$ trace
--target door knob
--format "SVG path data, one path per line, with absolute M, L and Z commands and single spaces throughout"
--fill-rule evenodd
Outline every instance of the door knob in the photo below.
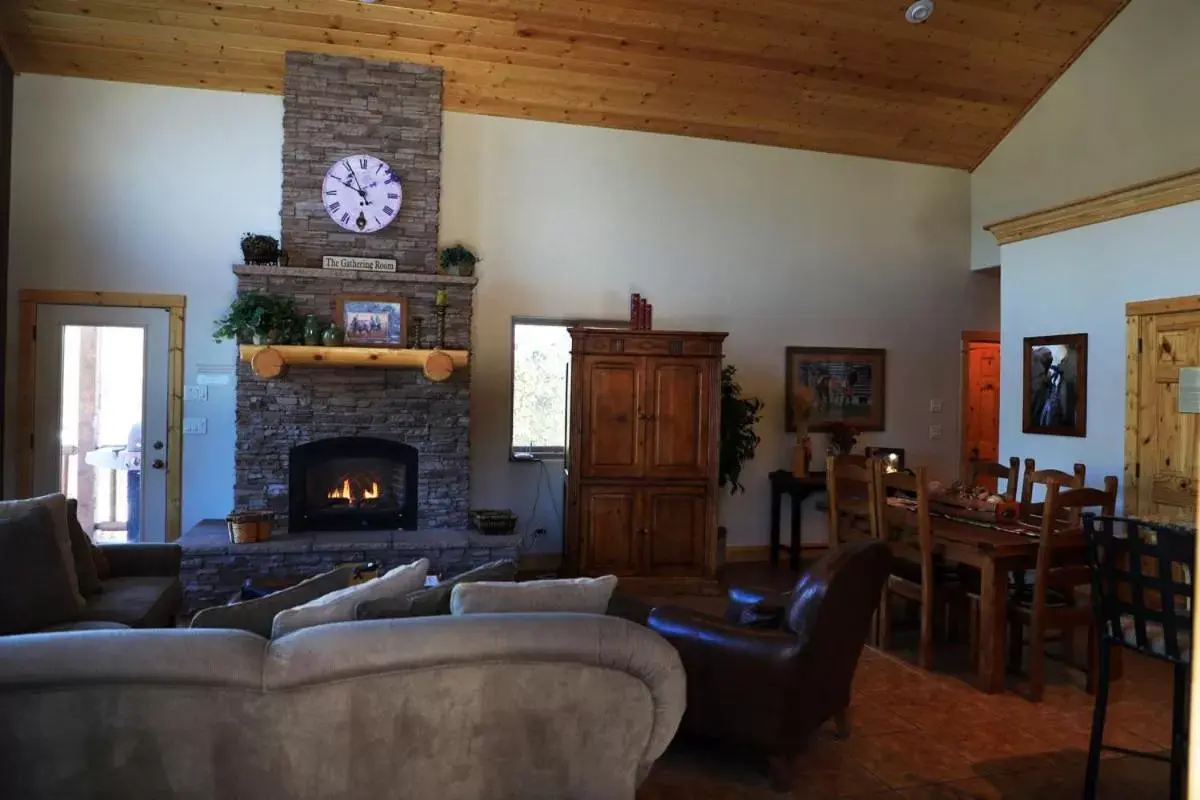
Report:
M 154 450 L 162 450 L 165 444 L 160 440 L 154 442 L 152 446 Z
M 160 470 L 164 469 L 166 463 L 161 459 L 154 459 L 151 463 L 152 468 Z

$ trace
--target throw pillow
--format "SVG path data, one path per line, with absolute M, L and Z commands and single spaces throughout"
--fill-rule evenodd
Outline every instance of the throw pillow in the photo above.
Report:
M 0 635 L 23 633 L 78 619 L 81 611 L 76 601 L 77 587 L 66 569 L 56 535 L 52 511 L 43 505 L 31 505 L 23 511 L 0 516 Z
M 355 566 L 343 566 L 327 572 L 313 576 L 295 585 L 256 599 L 201 610 L 191 619 L 190 628 L 219 628 L 244 630 L 266 638 L 270 637 L 274 619 L 280 612 L 305 604 L 348 586 Z
M 279 612 L 274 618 L 271 631 L 271 638 L 277 638 L 300 629 L 317 625 L 355 620 L 355 607 L 362 601 L 390 597 L 402 597 L 422 587 L 429 565 L 429 560 L 423 558 L 410 564 L 395 568 L 376 578 L 330 593 L 303 605 Z
M 109 579 L 112 575 L 112 568 L 107 556 L 101 547 L 93 545 L 91 553 L 98 579 L 102 582 Z
M 603 577 L 529 581 L 522 583 L 504 583 L 486 582 L 464 583 L 454 586 L 451 598 L 451 613 L 455 615 L 506 612 L 562 612 L 604 614 L 618 581 L 615 576 L 608 575 Z
M 512 582 L 516 580 L 517 566 L 513 560 L 505 559 L 485 564 L 446 580 L 435 586 L 414 592 L 403 598 L 389 598 L 360 602 L 356 609 L 356 618 L 360 620 L 449 615 L 452 590 L 457 584 L 481 581 Z
M 78 520 L 78 501 L 70 498 L 67 502 L 67 518 L 73 561 L 77 579 L 79 592 L 85 597 L 92 596 L 102 591 L 101 580 L 98 575 L 92 551 L 93 547 L 91 539 L 84 531 Z
M 85 600 L 78 590 L 78 583 L 67 520 L 67 500 L 63 494 L 58 493 L 32 498 L 7 501 L 0 501 L 0 519 L 7 518 L 21 514 L 33 507 L 45 507 L 50 514 L 49 518 L 55 540 L 75 594 L 77 606 L 82 609 L 85 604 Z

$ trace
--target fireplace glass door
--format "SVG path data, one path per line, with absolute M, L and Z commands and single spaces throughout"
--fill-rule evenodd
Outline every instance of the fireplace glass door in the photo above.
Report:
M 372 437 L 338 437 L 314 441 L 294 448 L 291 453 L 289 496 L 289 527 L 291 531 L 387 529 L 415 529 L 417 522 L 416 488 L 417 484 L 417 450 L 403 443 Z

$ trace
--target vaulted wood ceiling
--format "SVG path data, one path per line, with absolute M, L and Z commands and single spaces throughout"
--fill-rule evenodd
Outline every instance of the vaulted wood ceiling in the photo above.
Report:
M 0 0 L 0 32 L 17 71 L 280 94 L 285 51 L 300 50 L 442 65 L 445 69 L 445 107 L 450 110 L 700 136 L 965 168 L 975 166 L 1129 0 L 939 0 L 931 20 L 919 26 L 904 22 L 905 0 L 384 0 L 368 5 L 351 0 Z

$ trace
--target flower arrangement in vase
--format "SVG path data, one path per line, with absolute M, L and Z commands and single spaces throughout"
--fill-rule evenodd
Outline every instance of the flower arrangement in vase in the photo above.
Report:
M 831 455 L 846 455 L 852 453 L 857 443 L 859 432 L 857 428 L 850 424 L 843 421 L 835 421 L 828 424 L 826 428 L 829 438 L 827 453 Z

